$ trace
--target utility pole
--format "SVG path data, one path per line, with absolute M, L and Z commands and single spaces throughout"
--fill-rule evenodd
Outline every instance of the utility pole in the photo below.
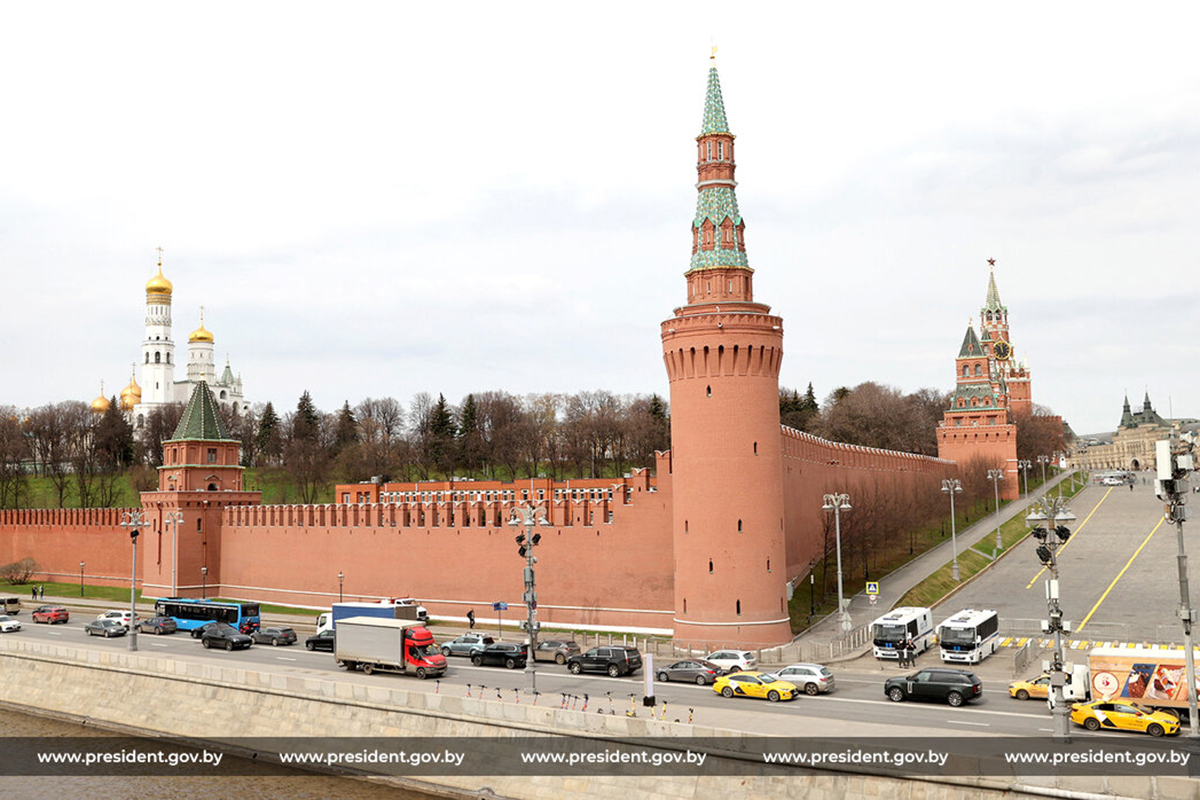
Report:
M 849 632 L 853 625 L 851 616 L 843 594 L 843 578 L 840 539 L 840 510 L 851 510 L 849 494 L 844 493 L 824 494 L 824 503 L 821 509 L 834 511 L 837 566 L 838 599 L 839 613 L 843 632 Z
M 144 518 L 144 513 L 141 509 L 124 513 L 124 520 L 120 525 L 128 530 L 132 544 L 132 555 L 130 609 L 131 614 L 130 627 L 128 634 L 128 648 L 130 652 L 138 651 L 137 636 L 138 627 L 136 609 L 136 592 L 137 540 L 140 534 L 140 528 L 148 527 L 148 523 Z
M 540 627 L 536 619 L 537 600 L 534 565 L 538 562 L 532 551 L 540 542 L 542 534 L 532 532 L 535 525 L 550 526 L 545 506 L 535 506 L 531 499 L 526 507 L 514 507 L 512 517 L 508 524 L 512 526 L 524 526 L 526 533 L 517 535 L 518 555 L 524 558 L 526 562 L 523 572 L 525 590 L 523 596 L 527 611 L 527 619 L 523 626 L 527 631 L 529 639 L 525 672 L 530 690 L 536 692 L 537 688 L 536 681 L 535 650 L 537 646 L 537 634 Z
M 1174 434 L 1169 439 L 1156 442 L 1156 495 L 1164 501 L 1164 518 L 1176 526 L 1178 552 L 1177 559 L 1181 600 L 1178 613 L 1183 625 L 1185 660 L 1185 682 L 1188 698 L 1189 738 L 1200 738 L 1200 715 L 1197 711 L 1195 660 L 1193 648 L 1192 627 L 1196 620 L 1196 612 L 1191 606 L 1186 553 L 1184 545 L 1183 522 L 1192 516 L 1185 504 L 1189 489 L 1187 476 L 1194 468 L 1194 459 L 1190 444 L 1180 442 Z
M 1052 737 L 1056 742 L 1070 743 L 1070 709 L 1066 702 L 1064 691 L 1068 676 L 1065 671 L 1062 635 L 1070 632 L 1070 623 L 1064 621 L 1059 596 L 1059 580 L 1056 550 L 1069 540 L 1071 532 L 1063 523 L 1072 522 L 1078 517 L 1066 507 L 1066 498 L 1043 496 L 1025 519 L 1033 528 L 1032 534 L 1039 542 L 1036 552 L 1041 563 L 1050 570 L 1052 576 L 1046 583 L 1048 614 L 1049 619 L 1042 622 L 1043 632 L 1054 634 L 1053 660 L 1049 668 L 1052 694 L 1051 711 L 1054 723 Z

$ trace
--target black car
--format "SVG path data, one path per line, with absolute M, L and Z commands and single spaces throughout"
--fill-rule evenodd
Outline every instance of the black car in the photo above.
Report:
M 252 640 L 256 643 L 268 643 L 274 646 L 289 645 L 296 643 L 298 638 L 294 630 L 289 627 L 265 627 L 254 631 L 251 635 Z
M 219 622 L 207 622 L 203 625 L 193 629 L 190 632 L 191 637 L 199 639 L 207 632 L 221 626 L 227 627 L 235 630 L 237 629 L 227 623 Z
M 702 659 L 686 659 L 658 669 L 656 678 L 659 682 L 678 681 L 694 682 L 698 685 L 707 685 L 712 683 L 724 672 L 720 666 Z
M 244 648 L 251 648 L 252 640 L 250 636 L 239 632 L 236 628 L 224 623 L 219 624 L 206 630 L 201 637 L 201 643 L 206 649 L 217 648 L 222 648 L 228 651 Z
M 641 668 L 642 662 L 640 653 L 635 647 L 619 646 L 602 646 L 589 649 L 585 653 L 570 657 L 567 662 L 568 669 L 574 674 L 589 671 L 605 672 L 611 677 L 631 674 Z
M 500 642 L 489 645 L 482 649 L 474 650 L 471 654 L 471 661 L 476 666 L 503 666 L 509 669 L 524 668 L 527 663 L 527 649 L 525 645 Z
M 139 632 L 158 635 L 167 634 L 174 634 L 177 630 L 177 624 L 174 618 L 165 616 L 157 616 L 140 621 L 138 627 Z
M 911 699 L 932 700 L 944 701 L 955 707 L 982 696 L 982 682 L 973 672 L 942 668 L 927 668 L 907 676 L 889 678 L 885 683 L 885 696 L 895 702 Z
M 335 636 L 335 631 L 331 629 L 321 632 L 313 636 L 307 638 L 305 644 L 306 648 L 311 651 L 318 650 L 326 650 L 331 652 L 334 650 Z

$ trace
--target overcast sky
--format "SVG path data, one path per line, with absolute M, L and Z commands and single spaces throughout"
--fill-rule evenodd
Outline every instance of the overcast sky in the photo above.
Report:
M 1034 396 L 1084 433 L 1115 428 L 1126 389 L 1137 405 L 1148 388 L 1159 413 L 1200 416 L 1196 326 L 1200 131 L 1200 8 L 1195 4 L 899 3 L 305 3 L 5 4 L 0 7 L 0 342 L 0 404 L 29 405 L 119 392 L 141 352 L 145 283 L 163 246 L 180 361 L 202 304 L 218 357 L 243 375 L 248 398 L 291 409 L 306 388 L 323 410 L 370 397 L 443 393 L 454 403 L 471 391 L 668 393 L 658 326 L 683 301 L 695 199 L 695 158 L 711 43 L 715 41 L 729 124 L 738 139 L 738 193 L 757 298 L 785 318 L 784 385 L 818 392 L 873 379 L 903 389 L 954 387 L 953 360 L 967 324 L 984 300 L 991 257 L 1017 351 L 1032 367 Z

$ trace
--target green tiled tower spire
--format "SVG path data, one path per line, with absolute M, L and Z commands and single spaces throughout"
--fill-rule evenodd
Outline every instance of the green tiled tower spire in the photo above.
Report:
M 205 381 L 201 381 L 196 384 L 188 404 L 170 441 L 188 440 L 197 441 L 232 441 L 225 429 L 216 403 Z
M 998 311 L 1007 309 L 1002 304 L 999 295 L 994 276 L 994 268 L 990 268 L 989 273 L 989 280 L 986 303 L 983 311 Z
M 972 325 L 969 324 L 959 353 L 958 358 L 983 357 L 984 353 L 979 340 L 974 330 Z
M 742 234 L 743 222 L 736 199 L 734 174 L 736 167 L 733 156 L 734 135 L 730 133 L 714 56 L 710 67 L 701 132 L 697 139 L 699 145 L 698 184 L 699 193 L 693 227 L 694 246 L 689 271 L 723 267 L 749 267 Z M 705 229 L 713 239 L 706 246 Z

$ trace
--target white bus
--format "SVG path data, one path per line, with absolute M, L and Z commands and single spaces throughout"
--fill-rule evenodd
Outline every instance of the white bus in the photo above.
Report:
M 942 661 L 946 663 L 958 662 L 972 664 L 977 664 L 997 650 L 999 641 L 999 620 L 996 610 L 964 609 L 945 620 L 938 628 L 939 647 Z
M 932 643 L 934 633 L 931 608 L 923 607 L 902 607 L 893 610 L 875 620 L 871 629 L 874 651 L 876 659 L 899 660 L 900 654 L 899 648 L 906 641 L 912 641 L 914 655 L 924 652 Z

